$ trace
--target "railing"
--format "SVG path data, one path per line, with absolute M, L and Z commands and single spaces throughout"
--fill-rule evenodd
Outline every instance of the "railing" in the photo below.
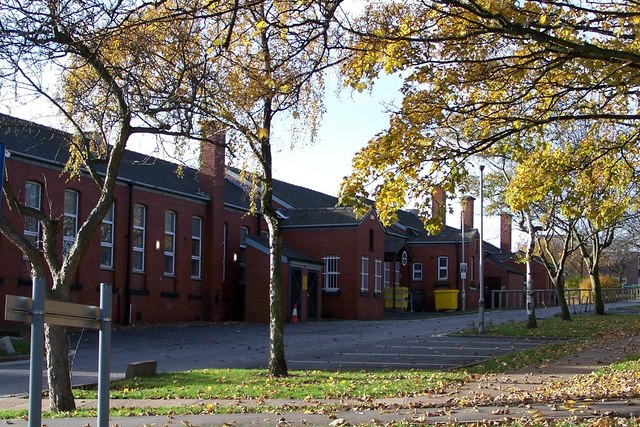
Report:
M 526 304 L 526 290 L 493 290 L 490 295 L 491 305 L 491 309 L 524 309 Z M 593 306 L 594 300 L 593 291 L 584 289 L 566 289 L 565 296 L 570 309 L 575 313 L 579 313 L 591 311 Z M 634 287 L 616 288 L 602 288 L 602 295 L 604 303 L 609 303 L 625 301 L 640 300 L 640 286 L 632 286 Z M 556 290 L 533 290 L 533 298 L 535 307 L 559 306 Z

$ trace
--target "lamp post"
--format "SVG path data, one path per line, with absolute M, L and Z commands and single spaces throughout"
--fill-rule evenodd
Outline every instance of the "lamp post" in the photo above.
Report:
M 0 144 L 0 213 L 2 210 L 2 197 L 3 191 L 2 189 L 4 177 L 5 152 L 5 145 L 1 143 Z
M 481 335 L 485 332 L 484 317 L 484 303 L 485 305 L 484 296 L 484 251 L 483 246 L 484 238 L 483 215 L 484 193 L 484 180 L 483 175 L 484 165 L 480 165 L 480 223 L 479 236 L 480 240 L 479 259 L 479 290 L 478 313 L 478 331 Z
M 466 199 L 463 197 L 461 200 L 461 258 L 462 258 L 460 271 L 461 277 L 461 298 L 462 312 L 466 311 L 466 286 L 465 282 L 466 276 L 466 271 L 465 248 L 465 223 L 464 225 L 465 203 Z M 464 272 L 462 268 L 464 264 Z

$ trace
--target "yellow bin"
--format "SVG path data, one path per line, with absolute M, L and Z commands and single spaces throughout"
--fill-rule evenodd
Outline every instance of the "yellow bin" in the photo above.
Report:
M 394 288 L 389 288 L 385 289 L 385 308 L 401 309 L 405 310 L 408 309 L 408 287 L 396 287 L 394 296 Z
M 434 290 L 435 300 L 435 308 L 438 312 L 438 310 L 458 310 L 458 298 L 459 290 L 453 289 L 443 289 L 441 290 Z

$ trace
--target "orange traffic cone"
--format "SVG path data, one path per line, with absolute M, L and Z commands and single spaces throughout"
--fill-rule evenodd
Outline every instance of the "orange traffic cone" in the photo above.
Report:
M 294 304 L 292 314 L 290 319 L 290 323 L 295 324 L 299 323 L 298 322 L 297 308 L 297 304 Z

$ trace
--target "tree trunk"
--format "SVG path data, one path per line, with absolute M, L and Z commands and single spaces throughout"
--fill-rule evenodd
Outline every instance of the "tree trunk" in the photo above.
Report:
M 592 291 L 594 296 L 594 300 L 595 314 L 598 315 L 605 315 L 605 307 L 603 299 L 599 273 L 598 271 L 592 271 L 590 274 L 590 278 L 592 286 Z
M 532 264 L 532 260 L 535 243 L 535 227 L 534 227 L 530 216 L 527 216 L 527 225 L 529 237 L 529 242 L 526 251 L 526 300 L 527 322 L 527 328 L 537 328 L 537 322 L 535 312 L 534 290 L 534 286 Z
M 537 328 L 537 321 L 534 307 L 533 296 L 533 292 L 529 290 L 529 286 L 527 283 L 527 296 L 526 300 L 527 310 L 527 328 Z
M 559 304 L 561 309 L 561 319 L 564 321 L 572 321 L 567 301 L 566 299 L 564 283 L 563 279 L 558 277 L 553 278 L 553 279 Z
M 270 341 L 269 362 L 268 367 L 270 375 L 278 377 L 287 376 L 288 372 L 285 356 L 284 333 L 284 318 L 282 312 L 283 307 L 281 269 L 281 235 L 278 220 L 275 215 L 264 215 L 269 226 L 270 236 L 269 235 L 270 253 L 270 287 L 269 291 L 270 299 Z
M 65 327 L 45 324 L 45 348 L 47 363 L 47 375 L 49 384 L 50 404 L 51 411 L 57 412 L 70 411 L 75 409 L 75 401 L 72 393 L 70 367 L 69 366 L 69 349 L 67 333 Z

